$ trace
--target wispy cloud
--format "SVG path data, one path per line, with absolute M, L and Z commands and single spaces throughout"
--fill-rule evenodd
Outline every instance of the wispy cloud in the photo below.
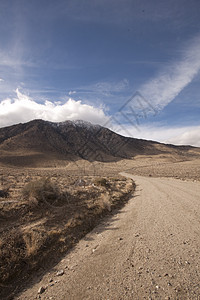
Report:
M 130 87 L 129 82 L 125 77 L 124 79 L 118 80 L 114 80 L 100 81 L 90 84 L 82 86 L 76 86 L 75 88 L 75 92 L 70 90 L 69 89 L 68 93 L 70 97 L 73 93 L 75 99 L 79 100 L 80 99 L 84 99 L 84 102 L 93 105 L 93 103 L 96 103 L 101 104 L 105 111 L 109 109 L 110 111 L 111 106 L 115 108 L 115 110 L 120 107 L 118 103 L 125 101 L 126 97 L 128 97 L 128 93 L 130 92 Z
M 143 96 L 150 101 L 153 106 L 157 109 L 162 109 L 168 104 L 175 99 L 175 98 L 187 85 L 191 83 L 200 70 L 200 37 L 198 36 L 189 43 L 191 44 L 180 52 L 181 60 L 171 63 L 156 77 L 146 83 L 140 87 L 140 91 Z
M 3 82 L 4 81 L 1 77 L 0 80 L 0 82 Z
M 97 124 L 105 124 L 108 119 L 101 107 L 93 107 L 95 106 L 85 104 L 80 101 L 76 101 L 70 98 L 63 104 L 58 103 L 54 103 L 47 101 L 43 104 L 39 104 L 28 96 L 23 94 L 17 88 L 16 92 L 18 96 L 12 100 L 10 99 L 6 99 L 0 103 L 0 127 L 6 126 L 22 122 L 26 122 L 35 119 L 40 119 L 52 121 L 57 122 L 68 120 L 75 120 L 79 119 L 91 122 Z
M 134 126 L 129 125 L 124 128 L 125 127 L 119 126 L 115 126 L 114 131 L 115 131 L 122 135 L 137 138 L 149 140 L 152 140 L 164 143 L 168 143 L 176 145 L 190 145 L 198 147 L 200 147 L 200 126 L 188 126 L 178 127 L 162 126 L 159 124 L 153 124 L 155 125 L 147 126 L 141 125 L 139 130 Z
M 124 79 L 117 81 L 110 81 L 112 80 L 104 81 L 100 81 L 84 86 L 79 87 L 76 91 L 81 93 L 88 94 L 96 94 L 100 96 L 109 96 L 115 93 L 118 93 L 126 91 L 129 87 L 129 83 L 128 79 L 124 78 Z
M 89 87 L 93 90 L 104 93 L 105 92 L 119 92 L 123 91 L 129 87 L 129 81 L 127 79 L 123 79 L 123 80 L 116 82 L 99 82 Z
M 103 103 L 104 101 L 104 104 L 110 102 L 108 103 L 116 102 L 116 94 L 118 102 L 120 98 L 120 95 L 126 93 L 130 90 L 129 82 L 125 77 L 124 79 L 117 81 L 109 81 L 111 80 L 105 81 L 101 81 L 91 84 L 85 86 L 77 87 L 76 90 L 77 96 L 83 97 L 87 99 L 87 101 L 98 102 Z M 124 100 L 124 95 L 123 98 Z
M 25 66 L 31 67 L 35 65 L 31 62 L 24 59 L 17 53 L 13 50 L 12 52 L 7 53 L 4 51 L 0 50 L 0 66 L 5 67 L 15 68 Z
M 76 91 L 69 91 L 69 93 L 67 94 L 71 95 L 76 94 Z

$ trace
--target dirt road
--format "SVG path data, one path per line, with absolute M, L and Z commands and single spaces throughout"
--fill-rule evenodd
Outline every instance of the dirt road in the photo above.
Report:
M 174 179 L 147 178 L 126 174 L 135 180 L 137 188 L 134 196 L 125 207 L 111 218 L 106 220 L 89 234 L 52 270 L 31 287 L 15 299 L 35 299 L 41 297 L 41 299 L 110 299 L 196 299 L 200 299 L 200 183 L 190 181 L 186 182 Z M 38 296 L 39 287 L 44 287 L 45 291 Z M 61 270 L 65 271 L 63 275 L 57 277 L 56 273 Z

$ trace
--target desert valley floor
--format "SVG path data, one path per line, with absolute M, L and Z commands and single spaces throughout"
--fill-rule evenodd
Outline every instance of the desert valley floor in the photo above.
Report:
M 1 213 L 0 219 L 1 225 L 1 261 L 4 265 L 2 271 L 5 279 L 0 285 L 2 299 L 138 299 L 200 299 L 200 261 L 199 257 L 200 241 L 200 160 L 198 156 L 181 159 L 176 156 L 175 155 L 136 156 L 133 160 L 125 159 L 110 163 L 92 162 L 82 160 L 69 163 L 66 167 L 42 168 L 18 168 L 1 166 L 0 171 L 1 187 L 9 186 L 9 197 L 0 199 Z M 47 177 L 56 187 L 56 194 L 59 190 L 59 197 L 56 203 L 48 202 L 38 207 L 38 202 L 33 195 L 29 195 L 28 200 L 22 196 L 24 188 L 29 182 L 42 180 Z M 13 280 L 17 273 L 6 274 L 6 270 L 18 264 L 21 273 L 17 280 Z M 12 244 L 16 246 L 8 232 L 19 238 L 18 253 L 12 253 Z M 5 259 L 9 260 L 13 254 L 13 265 L 5 264 Z M 39 259 L 37 255 L 41 255 L 44 250 L 44 262 Z M 17 255 L 22 255 L 22 261 L 15 261 Z M 93 200 L 95 196 L 98 200 L 95 204 Z M 46 231 L 51 232 L 51 236 L 46 235 Z M 73 199 L 79 199 L 75 205 Z M 53 247 L 52 251 L 44 248 Z M 88 218 L 90 224 L 84 222 Z

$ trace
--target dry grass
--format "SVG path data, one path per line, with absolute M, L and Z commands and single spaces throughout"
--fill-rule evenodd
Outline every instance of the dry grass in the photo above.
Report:
M 101 209 L 111 211 L 112 209 L 111 210 L 112 202 L 112 198 L 110 198 L 109 194 L 105 193 L 106 194 L 102 195 L 100 204 L 99 205 L 103 208 Z
M 82 237 L 95 226 L 103 215 L 107 214 L 116 207 L 120 207 L 129 198 L 135 187 L 133 181 L 124 179 L 123 177 L 107 178 L 88 176 L 81 177 L 77 176 L 70 176 L 57 173 L 52 173 L 51 179 L 45 172 L 29 174 L 22 172 L 16 176 L 12 176 L 10 170 L 7 179 L 7 184 L 10 184 L 11 192 L 8 202 L 0 201 L 1 210 L 0 215 L 0 222 L 1 226 L 0 235 L 0 271 L 1 285 L 7 285 L 14 288 L 17 277 L 22 279 L 39 268 L 48 266 L 70 248 L 76 241 Z
M 9 188 L 4 188 L 0 190 L 0 198 L 8 198 L 9 196 Z
M 110 184 L 108 180 L 109 179 L 103 178 L 97 178 L 94 180 L 94 184 L 97 186 L 99 186 L 107 188 L 107 189 L 110 188 Z
M 45 201 L 50 201 L 50 202 L 59 197 L 59 193 L 57 187 L 51 183 L 50 179 L 48 178 L 41 178 L 41 179 L 29 182 L 23 189 L 22 194 L 25 197 L 23 198 L 29 199 L 32 197 L 36 198 L 39 203 L 43 203 Z
M 46 204 L 60 206 L 67 201 L 67 193 L 61 193 L 61 192 L 56 184 L 51 181 L 49 177 L 45 177 L 37 180 L 31 181 L 25 185 L 22 191 L 22 195 L 24 199 L 28 200 L 35 204 L 42 205 Z

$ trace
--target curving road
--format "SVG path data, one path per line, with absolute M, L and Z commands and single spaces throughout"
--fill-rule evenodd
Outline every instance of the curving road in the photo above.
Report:
M 138 186 L 134 196 L 125 207 L 111 218 L 107 219 L 83 239 L 78 244 L 73 251 L 66 255 L 56 268 L 46 275 L 37 283 L 16 299 L 35 299 L 38 294 L 38 289 L 42 286 L 46 288 L 45 292 L 40 295 L 41 299 L 75 299 L 79 300 L 84 299 L 135 299 L 200 299 L 200 182 L 186 182 L 174 179 L 148 178 L 122 173 L 126 176 L 133 178 Z M 57 270 L 64 270 L 64 275 L 56 276 Z

